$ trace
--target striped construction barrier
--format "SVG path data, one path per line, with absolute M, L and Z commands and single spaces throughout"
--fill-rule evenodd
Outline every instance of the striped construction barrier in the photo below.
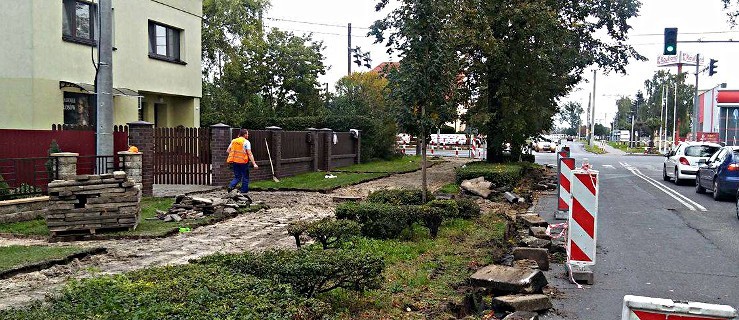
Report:
M 665 299 L 626 295 L 623 302 L 622 316 L 621 320 L 710 320 L 733 319 L 737 316 L 737 312 L 732 306 L 700 303 L 696 302 L 682 302 Z
M 569 206 L 571 199 L 571 184 L 570 180 L 571 178 L 572 172 L 575 168 L 575 159 L 568 157 L 563 157 L 558 159 L 558 193 L 559 197 L 557 207 L 557 211 L 569 211 Z
M 590 170 L 575 169 L 571 171 L 570 180 L 571 200 L 569 208 L 569 222 L 567 249 L 568 257 L 568 264 L 581 266 L 594 265 L 596 260 L 597 221 L 599 188 L 598 179 L 598 171 Z

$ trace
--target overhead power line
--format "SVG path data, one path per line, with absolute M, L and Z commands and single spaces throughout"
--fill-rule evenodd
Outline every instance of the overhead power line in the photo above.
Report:
M 298 23 L 312 25 L 324 26 L 331 27 L 344 28 L 348 27 L 345 25 L 331 24 L 315 22 L 307 21 L 303 21 L 287 19 L 269 17 L 265 17 L 265 19 L 275 21 L 289 22 L 294 23 Z M 369 30 L 371 28 L 353 26 L 352 28 Z
M 681 35 L 699 35 L 718 34 L 735 33 L 739 32 L 739 30 L 728 30 L 724 31 L 717 31 L 695 32 L 680 32 Z M 634 37 L 647 36 L 664 36 L 664 33 L 652 33 L 648 34 L 632 34 L 628 36 L 630 36 Z
M 265 25 L 266 28 L 273 27 L 280 30 L 296 32 L 311 33 L 316 34 L 329 35 L 345 37 L 347 36 L 346 34 L 318 31 L 310 30 L 306 30 L 287 28 L 280 27 L 274 26 L 269 26 Z M 357 35 L 353 35 L 350 37 L 355 38 L 367 38 L 371 36 L 363 35 L 365 36 Z

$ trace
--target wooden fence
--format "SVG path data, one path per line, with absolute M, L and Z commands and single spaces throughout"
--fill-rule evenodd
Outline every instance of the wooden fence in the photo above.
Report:
M 210 133 L 209 128 L 193 128 L 178 127 L 174 128 L 154 128 L 155 149 L 154 166 L 154 184 L 186 184 L 207 185 L 211 184 L 211 165 Z

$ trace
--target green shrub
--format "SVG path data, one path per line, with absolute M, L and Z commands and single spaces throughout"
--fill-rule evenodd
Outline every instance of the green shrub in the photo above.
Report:
M 473 179 L 482 176 L 488 181 L 494 183 L 496 187 L 512 187 L 518 182 L 522 175 L 524 165 L 517 163 L 497 163 L 473 162 L 457 169 L 456 176 L 457 183 L 460 183 L 464 180 Z
M 52 298 L 47 305 L 39 303 L 24 309 L 0 311 L 0 319 L 16 320 L 25 319 L 140 319 L 145 320 L 168 319 L 320 319 L 325 317 L 331 309 L 327 304 L 298 295 L 290 286 L 240 273 L 235 273 L 226 268 L 215 265 L 191 264 L 147 269 L 121 275 L 105 276 L 79 281 L 72 281 L 59 296 Z
M 480 207 L 473 199 L 469 198 L 457 198 L 456 201 L 459 212 L 459 217 L 465 219 L 470 219 L 475 218 L 480 216 L 481 211 Z
M 441 210 L 443 214 L 443 217 L 450 218 L 455 218 L 459 217 L 459 209 L 456 201 L 452 200 L 433 200 L 428 203 L 427 206 L 437 208 Z
M 339 219 L 353 220 L 361 224 L 361 232 L 363 236 L 379 239 L 385 239 L 396 238 L 412 221 L 408 214 L 409 212 L 404 207 L 382 203 L 344 203 L 336 207 L 336 217 Z
M 58 153 L 62 152 L 61 148 L 60 147 L 55 139 L 52 139 L 48 151 L 47 149 L 47 154 L 49 157 L 49 160 L 46 161 L 45 166 L 48 175 L 50 180 L 52 180 L 56 178 L 56 171 L 54 158 L 53 160 L 50 156 L 50 155 L 54 153 Z
M 287 228 L 287 233 L 295 238 L 295 240 L 297 248 L 301 248 L 301 242 L 300 238 L 302 234 L 306 232 L 308 226 L 308 222 L 306 221 L 301 220 L 299 221 L 289 223 L 288 227 Z
M 309 298 L 321 293 L 340 288 L 357 291 L 362 291 L 379 288 L 383 279 L 381 275 L 385 265 L 382 259 L 378 256 L 365 251 L 353 250 L 272 250 L 261 253 L 219 254 L 206 257 L 195 262 L 203 264 L 211 264 L 225 267 L 237 272 L 291 285 L 294 290 Z
M 339 245 L 354 237 L 359 236 L 361 232 L 360 226 L 356 221 L 348 220 L 338 220 L 331 218 L 325 218 L 313 222 L 307 225 L 307 232 L 310 237 L 322 244 L 324 250 L 335 245 Z
M 366 200 L 367 202 L 378 203 L 382 203 L 396 205 L 420 205 L 424 204 L 422 200 L 422 189 L 384 189 L 382 190 L 375 191 L 369 194 Z M 426 198 L 427 200 L 433 199 L 432 193 L 428 192 Z
M 524 162 L 531 163 L 535 163 L 535 155 L 533 154 L 522 154 L 521 157 L 521 161 Z
M 446 212 L 440 207 L 429 205 L 425 205 L 423 206 L 419 206 L 419 212 L 418 216 L 423 225 L 429 229 L 432 238 L 436 238 L 438 234 L 438 230 L 442 223 L 446 214 Z
M 8 184 L 4 179 L 0 173 L 0 200 L 4 200 L 5 199 L 9 196 L 10 192 L 10 188 Z

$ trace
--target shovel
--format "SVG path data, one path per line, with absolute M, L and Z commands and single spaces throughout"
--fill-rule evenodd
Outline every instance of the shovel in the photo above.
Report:
M 274 172 L 273 161 L 272 163 L 271 155 L 268 143 L 266 137 L 265 139 L 265 144 L 267 149 L 269 161 L 270 161 L 270 165 L 272 173 L 272 177 L 273 181 L 278 183 L 281 181 L 275 176 Z

